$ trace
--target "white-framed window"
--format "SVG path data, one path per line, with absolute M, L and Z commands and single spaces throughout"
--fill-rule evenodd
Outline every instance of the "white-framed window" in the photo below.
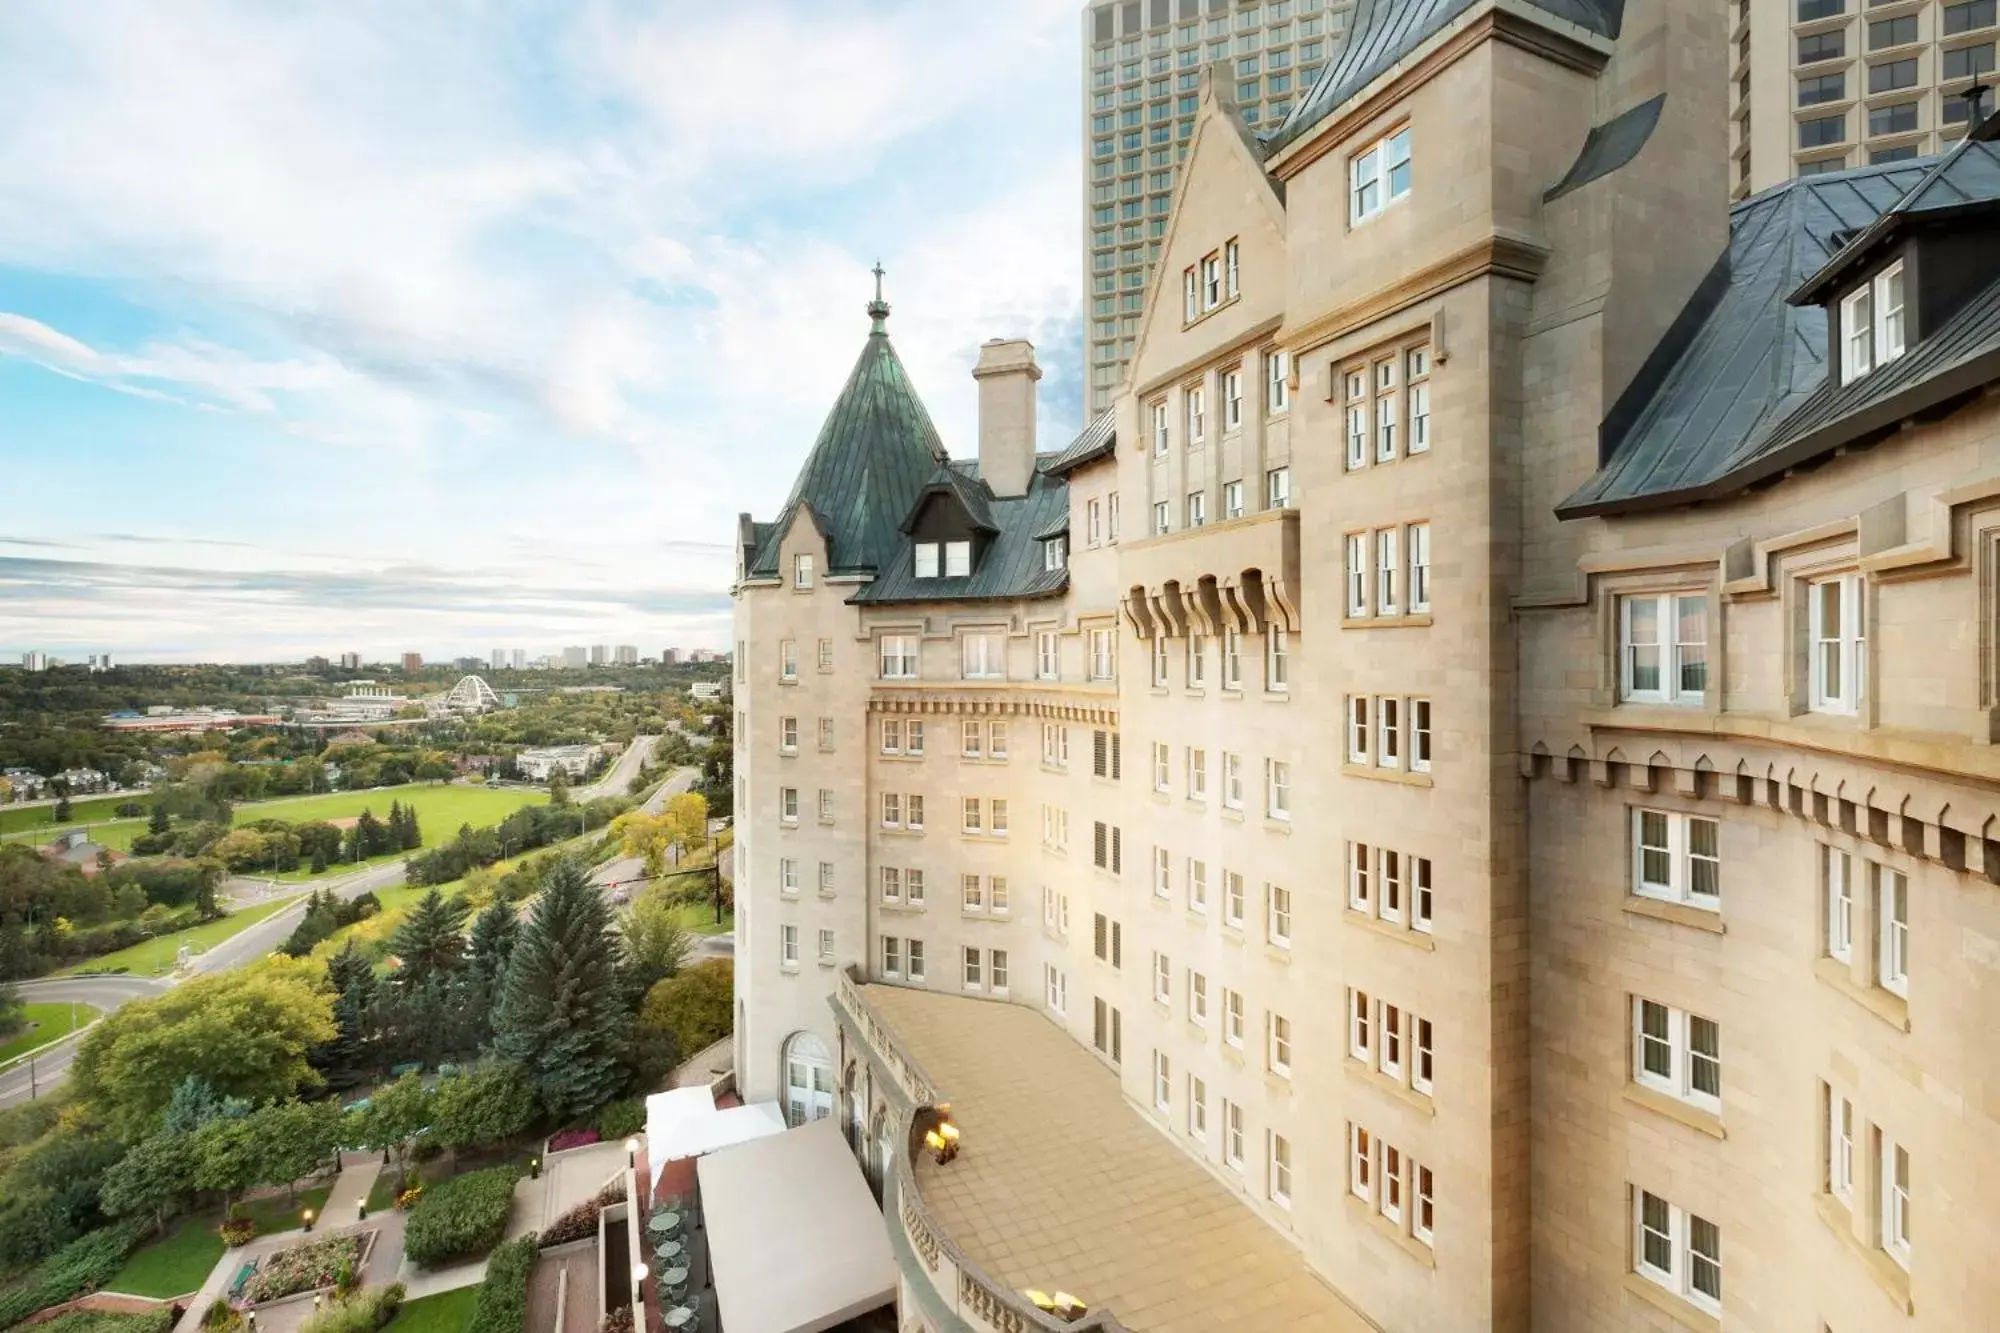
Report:
M 1205 861 L 1190 857 L 1187 863 L 1187 890 L 1188 906 L 1191 910 L 1205 914 L 1208 907 L 1208 885 L 1207 866 Z
M 1044 571 L 1059 571 L 1067 566 L 1067 537 L 1058 536 L 1047 540 L 1043 543 Z
M 993 875 L 988 877 L 988 909 L 990 914 L 997 917 L 1009 915 L 1010 910 L 1010 898 L 1008 882 L 1004 876 Z
M 1911 1229 L 1910 1224 L 1911 1166 L 1907 1148 L 1885 1133 L 1880 1136 L 1881 1150 L 1881 1247 L 1900 1266 L 1908 1269 L 1911 1257 Z
M 984 913 L 986 903 L 983 878 L 977 874 L 961 874 L 961 901 L 962 911 L 970 913 Z
M 1433 735 L 1432 722 L 1432 701 L 1426 698 L 1412 698 L 1407 701 L 1410 726 L 1409 765 L 1412 772 L 1431 772 Z
M 1037 635 L 1037 678 L 1044 680 L 1057 680 L 1060 675 L 1060 640 L 1057 631 L 1040 631 Z
M 1398 435 L 1400 424 L 1400 412 L 1398 392 L 1398 362 L 1394 356 L 1375 361 L 1373 368 L 1375 425 L 1376 429 L 1375 457 L 1377 462 L 1391 462 L 1398 456 Z
M 1162 399 L 1150 404 L 1152 453 L 1154 457 L 1164 457 L 1168 453 L 1170 444 L 1168 403 Z
M 1088 547 L 1095 548 L 1099 546 L 1102 540 L 1102 506 L 1100 500 L 1093 498 L 1086 503 L 1086 542 Z
M 1845 963 L 1852 960 L 1854 902 L 1852 858 L 1846 853 L 1832 847 L 1822 845 L 1821 865 L 1824 888 L 1824 951 L 1827 956 Z
M 1240 1173 L 1245 1164 L 1245 1129 L 1243 1108 L 1239 1103 L 1226 1099 L 1223 1103 L 1223 1153 L 1225 1163 Z
M 977 797 L 964 797 L 962 801 L 962 832 L 969 834 L 979 834 L 983 832 L 982 809 L 981 799 Z
M 944 572 L 946 577 L 966 577 L 972 573 L 972 543 L 968 540 L 955 540 L 944 542 Z
M 1169 1056 L 1155 1048 L 1153 1055 L 1153 1096 L 1156 1110 L 1164 1114 L 1171 1110 L 1171 1065 Z
M 1408 570 L 1407 593 L 1409 611 L 1414 614 L 1428 613 L 1430 609 L 1430 526 L 1428 522 L 1407 524 L 1404 544 Z
M 1234 628 L 1225 628 L 1222 641 L 1222 664 L 1223 670 L 1222 689 L 1240 691 L 1242 687 L 1242 665 L 1241 632 Z
M 882 936 L 881 943 L 882 971 L 885 977 L 894 978 L 900 976 L 902 965 L 901 941 L 898 937 Z
M 1225 372 L 1222 383 L 1224 410 L 1224 431 L 1236 430 L 1242 423 L 1242 373 L 1240 368 Z
M 797 823 L 799 819 L 799 801 L 797 787 L 782 787 L 780 793 L 780 818 L 785 823 Z
M 1266 652 L 1266 691 L 1280 693 L 1289 691 L 1289 645 L 1286 631 L 1273 627 L 1268 629 L 1265 636 Z
M 1188 1112 L 1186 1130 L 1190 1137 L 1205 1138 L 1207 1126 L 1207 1101 L 1205 1080 L 1190 1072 L 1187 1083 Z
M 886 755 L 898 755 L 902 754 L 903 734 L 903 725 L 900 719 L 886 719 L 881 720 L 879 745 L 880 753 Z
M 1718 911 L 1720 907 L 1720 861 L 1718 820 L 1683 813 L 1644 809 L 1634 809 L 1633 894 Z
M 1184 270 L 1183 281 L 1184 309 L 1184 322 L 1191 322 L 1197 318 L 1201 312 L 1200 299 L 1200 286 L 1196 268 L 1192 266 Z
M 1090 659 L 1091 680 L 1109 680 L 1115 678 L 1115 643 L 1113 630 L 1106 628 L 1090 630 Z
M 780 646 L 780 678 L 784 681 L 796 681 L 798 677 L 798 658 L 796 640 L 782 640 Z
M 941 548 L 938 542 L 917 542 L 913 548 L 913 574 L 915 578 L 926 579 L 939 577 L 941 572 Z
M 1240 294 L 1240 254 L 1238 242 L 1231 239 L 1224 246 L 1224 280 L 1226 297 L 1233 298 Z
M 1370 612 L 1369 596 L 1370 580 L 1369 539 L 1366 531 L 1346 534 L 1344 541 L 1344 566 L 1346 593 L 1346 615 L 1350 618 L 1366 617 Z
M 966 946 L 962 950 L 962 985 L 965 990 L 979 990 L 983 984 L 983 956 L 981 950 L 975 947 Z
M 1292 1154 L 1290 1142 L 1285 1136 L 1272 1132 L 1269 1136 L 1269 1159 L 1267 1165 L 1267 1190 L 1271 1201 L 1281 1208 L 1290 1209 L 1292 1202 Z
M 794 576 L 793 585 L 795 589 L 811 589 L 814 581 L 814 557 L 808 553 L 794 554 L 793 569 Z
M 1394 527 L 1376 530 L 1374 537 L 1376 556 L 1375 589 L 1376 613 L 1383 616 L 1394 616 L 1400 614 L 1400 574 L 1399 531 Z
M 1412 184 L 1411 129 L 1406 125 L 1355 156 L 1350 162 L 1350 224 L 1359 224 L 1379 214 L 1392 203 L 1408 195 Z
M 1164 1004 L 1171 1004 L 1171 980 L 1172 968 L 1169 956 L 1155 950 L 1153 954 L 1153 997 L 1155 1001 Z
M 1720 1231 L 1716 1224 L 1679 1208 L 1662 1197 L 1641 1189 L 1633 1190 L 1634 1271 L 1711 1314 L 1721 1314 L 1722 1270 Z
M 780 884 L 781 894 L 788 896 L 797 896 L 800 888 L 799 863 L 797 858 L 780 858 Z
M 1291 818 L 1291 800 L 1290 766 L 1288 761 L 1269 759 L 1266 763 L 1267 808 L 1266 813 L 1269 818 L 1288 822 Z
M 1045 1002 L 1049 1010 L 1060 1015 L 1066 1015 L 1066 975 L 1052 965 L 1045 964 Z
M 1155 847 L 1153 884 L 1155 897 L 1167 901 L 1171 896 L 1170 873 L 1170 852 L 1165 847 Z
M 1239 480 L 1225 483 L 1223 487 L 1223 516 L 1225 520 L 1243 517 L 1245 512 L 1243 483 Z
M 1427 1246 L 1434 1245 L 1435 1219 L 1435 1190 L 1434 1173 L 1430 1167 L 1414 1163 L 1413 1178 L 1414 1210 L 1411 1227 L 1413 1237 Z
M 1223 1038 L 1231 1046 L 1239 1050 L 1243 1049 L 1245 1028 L 1245 1001 L 1241 992 L 1226 987 L 1223 992 Z
M 1630 595 L 1620 598 L 1620 695 L 1627 701 L 1698 705 L 1704 699 L 1707 679 L 1707 598 L 1703 593 L 1675 592 L 1660 594 Z
M 1401 767 L 1401 699 L 1386 695 L 1375 700 L 1375 710 L 1377 718 L 1376 761 L 1378 767 L 1394 769 Z
M 1190 969 L 1188 975 L 1188 1020 L 1198 1026 L 1207 1027 L 1209 1008 L 1208 1001 L 1208 984 L 1205 974 Z
M 1267 1026 L 1267 1067 L 1270 1072 L 1286 1078 L 1290 1078 L 1292 1051 L 1292 1030 L 1290 1020 L 1282 1015 L 1274 1012 L 1269 1014 Z
M 1400 852 L 1392 848 L 1378 847 L 1378 868 L 1379 910 L 1382 920 L 1401 925 L 1405 912 L 1404 883 L 1404 858 Z
M 923 721 L 909 720 L 905 728 L 907 738 L 905 754 L 921 757 L 925 751 L 924 740 L 925 734 Z
M 988 951 L 988 985 L 991 993 L 1003 996 L 1007 994 L 1009 987 L 1010 958 L 1006 949 L 993 949 Z
M 1119 493 L 1114 491 L 1109 493 L 1106 498 L 1106 539 L 1108 544 L 1116 544 L 1119 539 L 1119 518 L 1120 514 Z
M 1879 272 L 1840 301 L 1843 355 L 1843 382 L 1851 382 L 1901 356 L 1906 349 L 1905 323 L 1904 266 L 1900 259 Z
M 1721 1112 L 1719 1025 L 1714 1020 L 1635 995 L 1632 1000 L 1633 1082 L 1714 1114 Z
M 1193 529 L 1205 526 L 1205 493 L 1197 491 L 1187 496 L 1187 528 Z
M 1355 1197 L 1372 1203 L 1374 1195 L 1374 1140 L 1368 1130 L 1350 1122 L 1348 1129 L 1349 1151 L 1349 1190 Z
M 911 635 L 884 635 L 880 640 L 880 674 L 882 679 L 904 679 L 913 680 L 918 678 L 919 646 L 918 639 Z
M 832 861 L 819 861 L 818 878 L 818 894 L 824 898 L 832 898 L 835 894 L 835 866 Z
M 831 822 L 834 817 L 834 793 L 832 789 L 822 788 L 818 790 L 818 819 L 823 823 Z
M 965 679 L 1005 679 L 1005 637 L 996 633 L 968 633 L 961 637 L 962 674 Z
M 1273 416 L 1286 412 L 1289 406 L 1289 382 L 1291 363 L 1289 350 L 1274 349 L 1265 355 L 1267 394 L 1267 414 Z
M 1204 687 L 1206 683 L 1207 636 L 1201 632 L 1190 628 L 1187 641 L 1186 670 L 1186 686 L 1191 689 Z
M 924 799 L 921 793 L 908 793 L 905 802 L 905 827 L 913 831 L 921 831 L 924 827 Z
M 1278 947 L 1289 949 L 1291 945 L 1292 911 L 1292 900 L 1290 890 L 1274 885 L 1266 885 L 1266 937 L 1268 942 Z
M 1185 391 L 1187 444 L 1191 448 L 1202 444 L 1205 439 L 1206 412 L 1205 407 L 1205 387 L 1201 385 L 1190 385 Z
M 1188 747 L 1186 752 L 1187 770 L 1187 796 L 1189 800 L 1205 801 L 1207 797 L 1207 770 L 1205 749 L 1194 747 Z
M 818 721 L 818 748 L 822 751 L 831 751 L 834 747 L 834 719 L 830 717 L 820 717 Z
M 1164 689 L 1167 684 L 1168 662 L 1168 644 L 1165 635 L 1156 633 L 1152 638 L 1149 655 L 1150 683 L 1154 689 Z
M 1825 1086 L 1828 1132 L 1827 1143 L 1826 1180 L 1828 1192 L 1852 1209 L 1854 1200 L 1856 1115 L 1853 1101 Z
M 1153 784 L 1155 792 L 1164 793 L 1170 792 L 1170 748 L 1165 742 L 1153 742 Z
M 1370 698 L 1363 695 L 1351 695 L 1347 700 L 1348 724 L 1347 758 L 1350 763 L 1366 765 L 1369 761 L 1371 746 Z
M 993 720 L 988 723 L 987 750 L 989 758 L 998 761 L 1007 760 L 1009 752 L 1009 734 L 1007 721 L 1001 720 Z
M 1909 915 L 1907 878 L 1903 873 L 1878 865 L 1874 870 L 1876 902 L 1875 913 L 1878 943 L 1877 980 L 1884 989 L 1907 999 L 1909 983 Z
M 781 753 L 796 753 L 798 748 L 798 725 L 796 717 L 780 717 L 779 736 L 779 746 Z
M 1379 1068 L 1382 1073 L 1400 1082 L 1404 1076 L 1404 1050 L 1403 1011 L 1398 1005 L 1382 1002 L 1379 1007 L 1377 1029 L 1380 1043 L 1379 1056 Z
M 1240 871 L 1224 870 L 1223 875 L 1224 899 L 1223 921 L 1226 925 L 1239 930 L 1243 927 L 1246 903 L 1245 881 Z
M 1241 810 L 1243 805 L 1242 755 L 1231 752 L 1223 752 L 1223 803 L 1228 809 Z
M 1288 466 L 1267 470 L 1266 477 L 1266 507 L 1270 509 L 1282 509 L 1290 507 L 1291 497 Z
M 1348 1050 L 1350 1057 L 1370 1067 L 1374 1066 L 1373 1015 L 1370 998 L 1366 992 L 1350 989 L 1348 993 Z
M 1171 507 L 1168 501 L 1163 500 L 1155 502 L 1153 508 L 1154 518 L 1153 531 L 1155 535 L 1164 535 L 1171 530 Z
M 1410 456 L 1426 452 L 1431 448 L 1430 350 L 1426 345 L 1408 349 L 1405 355 L 1405 372 L 1408 418 L 1406 451 Z
M 835 957 L 835 931 L 821 927 L 818 931 L 818 957 L 821 962 L 832 962 Z
M 1433 908 L 1432 863 L 1428 857 L 1412 856 L 1410 860 L 1411 868 L 1412 892 L 1411 926 L 1413 930 L 1428 934 L 1433 931 Z
M 1412 1089 L 1428 1097 L 1434 1093 L 1435 1069 L 1434 1025 L 1431 1020 L 1412 1015 L 1412 1059 L 1410 1082 Z
M 1847 574 L 1809 584 L 1810 706 L 1816 712 L 1855 713 L 1866 694 L 1866 590 L 1860 574 Z
M 1348 862 L 1348 908 L 1367 915 L 1374 915 L 1371 847 L 1366 843 L 1349 842 L 1347 846 Z
M 1222 268 L 1220 255 L 1211 254 L 1200 261 L 1202 311 L 1206 312 L 1218 306 L 1222 300 Z
M 1399 1228 L 1404 1218 L 1404 1156 L 1398 1148 L 1378 1139 L 1379 1157 L 1378 1171 L 1379 1189 L 1378 1209 L 1383 1217 Z
M 781 966 L 794 969 L 798 966 L 800 958 L 799 943 L 799 927 L 794 924 L 781 924 Z
M 902 902 L 902 872 L 900 868 L 891 866 L 884 866 L 880 868 L 881 898 L 885 904 L 898 905 Z
M 913 982 L 922 982 L 925 978 L 924 941 L 913 938 L 906 941 L 907 963 L 907 979 Z
M 1348 470 L 1357 470 L 1366 466 L 1369 458 L 1371 399 L 1369 388 L 1369 369 L 1364 366 L 1343 372 L 1345 463 Z
M 925 902 L 925 891 L 924 872 L 917 868 L 907 868 L 904 878 L 906 904 L 914 908 L 921 908 Z

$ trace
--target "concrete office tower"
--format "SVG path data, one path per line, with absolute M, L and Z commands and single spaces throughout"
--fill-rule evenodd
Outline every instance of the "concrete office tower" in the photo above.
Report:
M 950 458 L 890 345 L 880 302 L 859 362 L 771 521 L 741 520 L 736 598 L 737 1076 L 745 1097 L 840 1120 L 879 1193 L 901 1268 L 901 1328 L 1053 1328 L 1023 1292 L 1067 1290 L 1122 1328 L 1951 1331 L 2000 1327 L 2000 1097 L 2000 761 L 1991 742 L 2000 695 L 2000 246 L 2000 118 L 1950 155 L 1789 182 L 1730 210 L 1726 78 L 1733 12 L 1704 0 L 1359 0 L 1350 39 L 1281 126 L 1260 139 L 1233 103 L 1230 73 L 1206 76 L 1124 391 L 1059 452 L 1015 428 L 1032 363 L 1019 345 L 981 352 L 981 430 Z M 966 1147 L 949 1163 L 919 1145 L 947 1113 Z
M 1083 10 L 1084 283 L 1086 319 L 1086 417 L 1110 406 L 1134 351 L 1148 281 L 1161 250 L 1176 180 L 1191 143 L 1201 68 L 1220 61 L 1230 71 L 1229 88 L 1249 129 L 1267 131 L 1282 122 L 1344 37 L 1352 0 L 1096 0 Z
M 1966 134 L 1970 110 L 1963 94 L 1972 83 L 1993 84 L 2000 18 L 1993 0 L 1727 0 L 1732 31 L 1728 75 L 1732 197 L 1739 199 L 1791 178 L 1904 160 L 1935 153 Z M 1982 105 L 1991 112 L 1995 97 L 1989 88 Z

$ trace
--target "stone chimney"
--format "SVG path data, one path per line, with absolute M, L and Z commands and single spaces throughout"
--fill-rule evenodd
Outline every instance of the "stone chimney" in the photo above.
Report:
M 1035 471 L 1037 383 L 1041 376 L 1032 344 L 1024 339 L 995 339 L 982 344 L 979 360 L 972 373 L 979 385 L 978 452 L 981 476 L 997 499 L 1025 495 Z

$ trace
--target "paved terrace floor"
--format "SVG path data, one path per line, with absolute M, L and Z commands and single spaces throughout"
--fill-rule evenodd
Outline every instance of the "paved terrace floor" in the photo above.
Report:
M 1282 1329 L 1313 1333 L 1372 1333 L 1371 1326 L 1307 1268 L 1299 1253 L 1203 1168 L 1164 1141 L 1124 1097 L 1110 1071 L 1038 1013 L 1021 1006 L 869 984 L 861 992 L 948 1101 L 964 1135 L 961 1155 L 946 1167 L 921 1155 L 915 1178 L 937 1224 L 990 1278 L 1013 1290 L 1068 1291 L 1141 1333 L 1210 1333 L 1217 1329 Z

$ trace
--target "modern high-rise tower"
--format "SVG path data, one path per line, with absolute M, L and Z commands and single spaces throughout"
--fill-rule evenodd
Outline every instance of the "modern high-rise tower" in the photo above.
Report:
M 1110 405 L 1134 349 L 1148 281 L 1164 235 L 1176 179 L 1193 131 L 1200 73 L 1204 65 L 1227 61 L 1234 77 L 1229 87 L 1248 127 L 1275 129 L 1315 78 L 1345 31 L 1354 0 L 1090 0 L 1083 12 L 1084 267 L 1088 377 L 1086 419 Z
M 1971 84 L 1993 85 L 2000 4 L 1986 0 L 1733 0 L 1729 104 L 1731 109 L 1732 197 L 1741 199 L 1792 178 L 1936 154 L 1965 134 L 1970 109 L 1963 95 Z M 1983 109 L 1994 107 L 1989 86 Z

